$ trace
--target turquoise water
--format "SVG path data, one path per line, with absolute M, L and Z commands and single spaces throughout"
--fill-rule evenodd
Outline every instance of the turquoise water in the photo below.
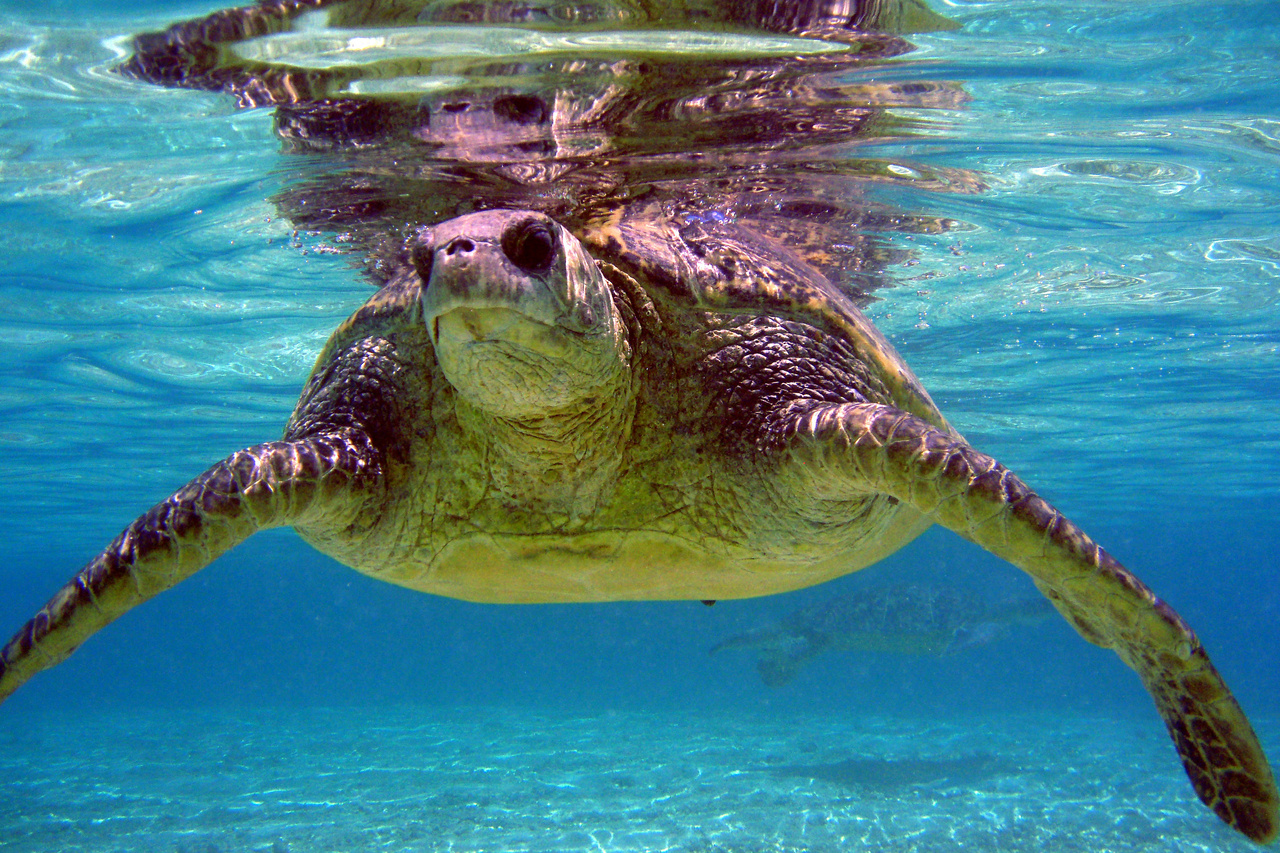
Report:
M 750 655 L 706 655 L 715 642 L 830 596 L 891 580 L 945 581 L 1013 597 L 1031 589 L 1010 567 L 937 529 L 878 567 L 817 589 L 755 601 L 499 608 L 430 598 L 371 581 L 313 553 L 289 532 L 262 533 L 202 573 L 110 626 L 63 665 L 39 676 L 0 707 L 0 850 L 957 850 L 1249 850 L 1196 801 L 1146 695 L 1125 667 L 1057 622 L 1018 626 L 988 645 L 942 659 L 832 653 L 775 691 L 760 684 Z M 1276 580 L 1280 443 L 1280 3 L 1022 3 L 938 5 L 961 29 L 911 37 L 915 52 L 865 72 L 865 82 L 954 81 L 970 98 L 947 108 L 897 112 L 919 121 L 919 135 L 861 149 L 901 170 L 972 170 L 987 188 L 969 196 L 885 181 L 876 197 L 907 212 L 957 221 L 944 235 L 893 235 L 913 255 L 888 269 L 892 283 L 868 309 L 967 439 L 1015 469 L 1171 602 L 1198 631 L 1274 757 L 1280 754 L 1280 592 Z M 277 436 L 323 340 L 371 291 L 327 234 L 296 233 L 269 201 L 293 176 L 265 110 L 237 111 L 226 96 L 149 87 L 110 75 L 131 34 L 214 10 L 218 4 L 0 4 L 0 221 L 9 240 L 0 275 L 0 452 L 9 484 L 0 494 L 1 621 L 16 630 L 58 586 L 140 512 L 231 450 Z

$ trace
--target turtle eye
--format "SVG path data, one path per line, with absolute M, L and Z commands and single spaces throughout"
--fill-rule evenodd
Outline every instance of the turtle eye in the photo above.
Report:
M 510 229 L 504 235 L 502 241 L 502 249 L 511 261 L 525 271 L 538 274 L 548 272 L 555 258 L 557 249 L 557 240 L 554 230 L 543 220 L 529 219 Z
M 433 246 L 420 243 L 412 247 L 410 257 L 424 288 L 428 285 L 431 276 L 434 254 Z

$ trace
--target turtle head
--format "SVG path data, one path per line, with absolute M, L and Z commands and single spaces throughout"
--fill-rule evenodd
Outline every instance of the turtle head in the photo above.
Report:
M 419 232 L 413 248 L 413 261 L 423 284 L 423 313 L 441 370 L 460 396 L 481 410 L 506 418 L 541 417 L 576 408 L 613 391 L 627 370 L 630 344 L 607 282 L 591 257 L 574 235 L 544 215 L 532 211 L 492 210 L 459 217 Z

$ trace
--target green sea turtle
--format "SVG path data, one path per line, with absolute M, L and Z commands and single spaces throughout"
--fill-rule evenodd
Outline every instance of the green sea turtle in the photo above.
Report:
M 1163 716 L 1198 794 L 1222 819 L 1257 841 L 1275 838 L 1279 823 L 1275 780 L 1248 722 L 1187 625 L 1116 561 L 1000 464 L 972 448 L 949 426 L 901 358 L 855 306 L 858 291 L 832 279 L 853 261 L 875 267 L 876 247 L 855 241 L 837 244 L 817 220 L 848 212 L 840 227 L 866 222 L 844 206 L 847 128 L 886 127 L 879 112 L 848 107 L 850 61 L 824 63 L 829 51 L 754 66 L 736 56 L 707 66 L 667 100 L 649 52 L 586 65 L 599 79 L 586 109 L 524 89 L 484 100 L 496 122 L 446 121 L 442 137 L 424 131 L 420 98 L 450 75 L 466 77 L 470 92 L 495 91 L 487 59 L 383 57 L 400 19 L 429 21 L 476 4 L 315 0 L 268 0 L 139 38 L 134 72 L 143 79 L 233 92 L 244 104 L 275 104 L 282 135 L 337 153 L 335 170 L 289 197 L 283 208 L 300 227 L 365 226 L 355 237 L 376 259 L 378 291 L 328 340 L 281 438 L 228 456 L 135 521 L 0 649 L 0 700 L 132 607 L 179 582 L 261 528 L 291 525 L 313 546 L 365 573 L 416 590 L 484 602 L 574 602 L 657 599 L 712 600 L 764 595 L 816 584 L 874 563 L 937 522 L 1019 566 L 1087 640 L 1113 649 L 1139 673 Z M 692 1 L 669 9 L 702 12 L 784 13 L 774 30 L 844 37 L 850 24 L 877 10 L 915 8 L 913 2 L 819 3 L 793 7 Z M 745 144 L 693 157 L 687 142 L 710 114 L 746 134 Z M 562 52 L 509 64 L 522 82 L 549 66 L 569 94 L 583 61 Z M 775 111 L 812 96 L 814 110 L 775 137 L 754 138 L 759 108 Z M 314 50 L 314 65 L 275 61 L 282 34 Z M 499 4 L 505 15 L 588 8 L 585 4 Z M 477 126 L 487 132 L 485 157 L 462 162 Z M 654 118 L 673 118 L 663 147 L 645 138 Z M 408 239 L 383 252 L 377 237 L 408 224 Z M 366 74 L 345 60 L 356 49 L 374 54 Z M 474 102 L 439 97 L 435 118 Z M 568 126 L 529 127 L 557 114 L 575 118 Z M 862 164 L 876 181 L 884 164 Z M 685 96 L 705 83 L 709 99 Z M 734 193 L 743 203 L 712 204 Z
M 807 605 L 787 615 L 780 622 L 723 639 L 709 650 L 712 654 L 725 650 L 745 650 L 757 653 L 757 669 L 766 685 L 778 687 L 791 681 L 802 667 L 828 651 L 856 651 L 937 656 L 949 655 L 991 642 L 1010 626 L 1035 621 L 1051 615 L 1053 610 L 1045 598 L 1014 599 L 992 602 L 962 588 L 914 583 L 873 587 Z
M 142 516 L 71 580 L 0 652 L 0 698 L 66 656 L 91 634 L 142 601 L 176 584 L 258 530 L 290 524 L 316 548 L 371 576 L 425 592 L 484 602 L 578 602 L 655 599 L 715 600 L 771 594 L 823 582 L 878 561 L 936 522 L 1019 566 L 1086 640 L 1111 648 L 1142 677 L 1171 733 L 1196 792 L 1222 819 L 1259 842 L 1276 837 L 1279 799 L 1267 761 L 1245 717 L 1190 628 L 1131 573 L 994 459 L 973 449 L 947 424 L 906 364 L 841 291 L 770 238 L 722 221 L 668 220 L 642 207 L 572 233 L 539 212 L 492 209 L 420 229 L 405 267 L 335 332 L 321 354 L 282 439 L 235 452 Z

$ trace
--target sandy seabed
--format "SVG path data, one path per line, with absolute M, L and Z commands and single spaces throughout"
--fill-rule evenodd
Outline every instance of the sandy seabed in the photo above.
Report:
M 1158 721 L 995 714 L 951 721 L 883 717 L 760 716 L 666 712 L 565 713 L 502 708 L 391 707 L 107 712 L 97 717 L 48 716 L 0 731 L 0 850 L 10 853 L 87 851 L 192 853 L 348 851 L 609 851 L 763 853 L 767 851 L 1179 851 L 1250 851 L 1259 849 L 1223 825 L 1196 800 Z M 1259 730 L 1275 755 L 1276 722 L 1262 720 Z

